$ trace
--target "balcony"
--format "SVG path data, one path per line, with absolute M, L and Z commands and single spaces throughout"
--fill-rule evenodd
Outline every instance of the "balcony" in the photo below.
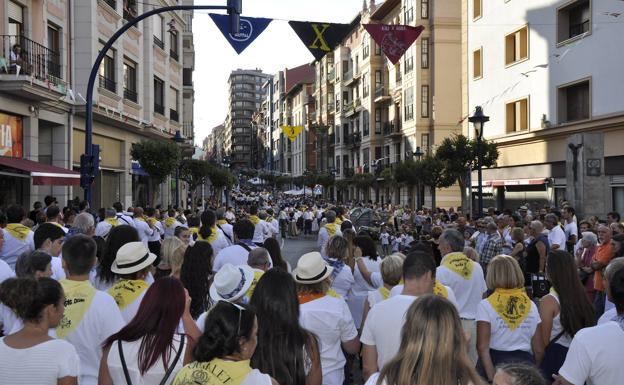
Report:
M 103 2 L 109 6 L 114 10 L 116 10 L 116 0 L 102 0 Z
M 347 167 L 343 168 L 343 173 L 342 173 L 344 178 L 350 178 L 354 176 L 355 172 L 354 168 L 345 168 Z
M 355 132 L 348 135 L 345 140 L 345 145 L 350 146 L 354 148 L 359 146 L 361 142 L 361 135 L 359 132 Z
M 102 75 L 98 76 L 99 83 L 99 87 L 107 90 L 113 93 L 116 93 L 116 82 L 112 79 L 106 77 Z
M 171 50 L 170 51 L 170 56 L 173 60 L 178 61 L 179 61 L 179 56 L 177 51 Z
M 327 81 L 332 82 L 335 78 L 335 71 L 336 70 L 332 69 L 328 72 L 327 77 Z
M 48 80 L 52 77 L 57 78 L 61 78 L 60 54 L 23 36 L 9 35 L 0 35 L 2 51 L 0 53 L 0 70 L 12 74 L 17 74 L 17 65 L 20 69 L 19 74 L 29 75 L 40 80 Z M 21 48 L 21 51 L 16 62 L 10 60 L 14 44 L 18 44 Z
M 137 16 L 137 7 L 136 0 L 126 0 L 124 1 L 123 12 L 123 19 L 127 21 L 129 21 L 133 19 Z
M 334 105 L 335 104 L 331 101 L 328 101 L 327 105 L 327 109 L 328 113 L 333 113 L 335 108 Z
M 378 85 L 376 87 L 375 93 L 375 97 L 374 102 L 379 103 L 391 100 L 391 96 L 389 95 L 387 87 Z
M 129 100 L 135 103 L 137 103 L 138 99 L 138 94 L 136 91 L 128 89 L 129 88 L 124 88 L 124 99 Z
M 160 114 L 160 115 L 164 115 L 164 106 L 156 103 L 154 105 L 154 112 Z
M 177 110 L 171 109 L 170 109 L 169 113 L 169 117 L 171 121 L 179 122 L 179 114 Z
M 153 40 L 155 45 L 164 50 L 164 42 L 160 40 L 160 39 L 155 36 L 154 35 Z

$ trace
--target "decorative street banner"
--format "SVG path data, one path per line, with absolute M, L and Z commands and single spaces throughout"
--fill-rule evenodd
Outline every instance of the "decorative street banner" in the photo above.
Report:
M 294 142 L 296 138 L 301 132 L 303 130 L 303 126 L 281 126 L 281 128 L 285 136 L 286 135 L 291 141 L 292 142 Z
M 384 53 L 393 64 L 396 64 L 406 51 L 414 42 L 424 30 L 424 26 L 417 26 L 417 27 L 401 25 L 363 24 L 363 26 L 368 32 Z
M 19 158 L 23 157 L 23 144 L 22 137 L 23 133 L 22 128 L 22 118 L 17 116 L 0 113 L 0 156 Z
M 240 30 L 238 34 L 233 35 L 228 31 L 231 31 L 230 22 L 230 18 L 228 15 L 214 14 L 209 14 L 213 21 L 231 45 L 234 50 L 239 54 L 245 50 L 267 27 L 272 20 L 273 19 L 248 17 L 240 17 Z
M 316 60 L 320 60 L 324 56 L 335 48 L 354 27 L 349 24 L 319 23 L 310 22 L 289 21 L 289 24 L 315 58 Z

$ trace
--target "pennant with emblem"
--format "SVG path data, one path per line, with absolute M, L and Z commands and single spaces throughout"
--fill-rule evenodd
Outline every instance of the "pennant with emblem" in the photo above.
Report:
M 281 126 L 282 132 L 292 141 L 290 142 L 294 142 L 297 136 L 302 132 L 303 128 L 303 126 Z
M 321 23 L 313 22 L 309 22 L 289 21 L 289 24 L 294 31 L 305 45 L 316 60 L 320 60 L 325 55 L 333 51 L 334 48 L 342 42 L 342 41 L 353 28 L 350 24 Z
M 418 26 L 416 27 L 404 25 L 365 24 L 363 26 L 374 40 L 380 47 L 383 52 L 393 64 L 397 63 L 407 50 L 416 40 L 424 30 L 424 26 Z
M 267 27 L 273 19 L 248 17 L 240 17 L 240 28 L 239 33 L 233 35 L 230 33 L 231 29 L 230 17 L 227 15 L 213 14 L 209 14 L 213 21 L 230 44 L 235 51 L 239 54 L 243 52 Z

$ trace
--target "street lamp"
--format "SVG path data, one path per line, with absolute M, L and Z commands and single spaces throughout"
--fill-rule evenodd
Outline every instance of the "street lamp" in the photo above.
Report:
M 179 190 L 180 168 L 180 163 L 176 168 L 176 177 L 175 199 L 176 207 L 180 208 L 179 207 Z M 179 130 L 177 130 L 174 137 L 172 139 L 176 144 L 180 144 L 185 142 L 185 139 L 181 134 Z
M 418 194 L 418 198 L 416 206 L 416 208 L 422 207 L 424 203 L 424 191 L 422 191 L 423 187 L 421 184 L 421 180 L 418 180 L 417 183 Z M 412 151 L 414 152 L 408 150 L 406 153 L 407 156 L 413 159 L 415 157 L 419 160 L 425 155 L 420 146 L 416 146 L 416 151 Z
M 482 169 L 482 150 L 483 128 L 485 123 L 489 121 L 489 117 L 483 114 L 482 107 L 480 106 L 476 106 L 474 115 L 469 118 L 469 122 L 473 123 L 476 135 L 477 143 L 477 161 L 478 183 L 478 213 L 477 218 L 481 218 L 483 215 L 483 192 Z

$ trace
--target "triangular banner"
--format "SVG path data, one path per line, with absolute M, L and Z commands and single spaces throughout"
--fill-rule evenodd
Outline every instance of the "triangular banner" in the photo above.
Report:
M 248 17 L 240 17 L 240 30 L 238 34 L 234 35 L 231 34 L 230 19 L 229 15 L 213 14 L 209 14 L 213 21 L 214 22 L 235 51 L 239 54 L 245 50 L 267 27 L 272 20 L 272 19 Z
M 332 51 L 345 37 L 353 28 L 350 24 L 319 23 L 313 22 L 307 22 L 289 21 L 289 24 L 294 31 L 316 59 L 319 60 L 328 53 Z
M 282 132 L 293 142 L 295 141 L 296 137 L 300 134 L 303 129 L 303 126 L 281 126 Z
M 417 27 L 402 25 L 365 24 L 362 25 L 368 32 L 376 43 L 380 46 L 383 52 L 393 64 L 396 64 L 406 51 L 414 42 L 424 30 L 424 26 L 417 26 Z

